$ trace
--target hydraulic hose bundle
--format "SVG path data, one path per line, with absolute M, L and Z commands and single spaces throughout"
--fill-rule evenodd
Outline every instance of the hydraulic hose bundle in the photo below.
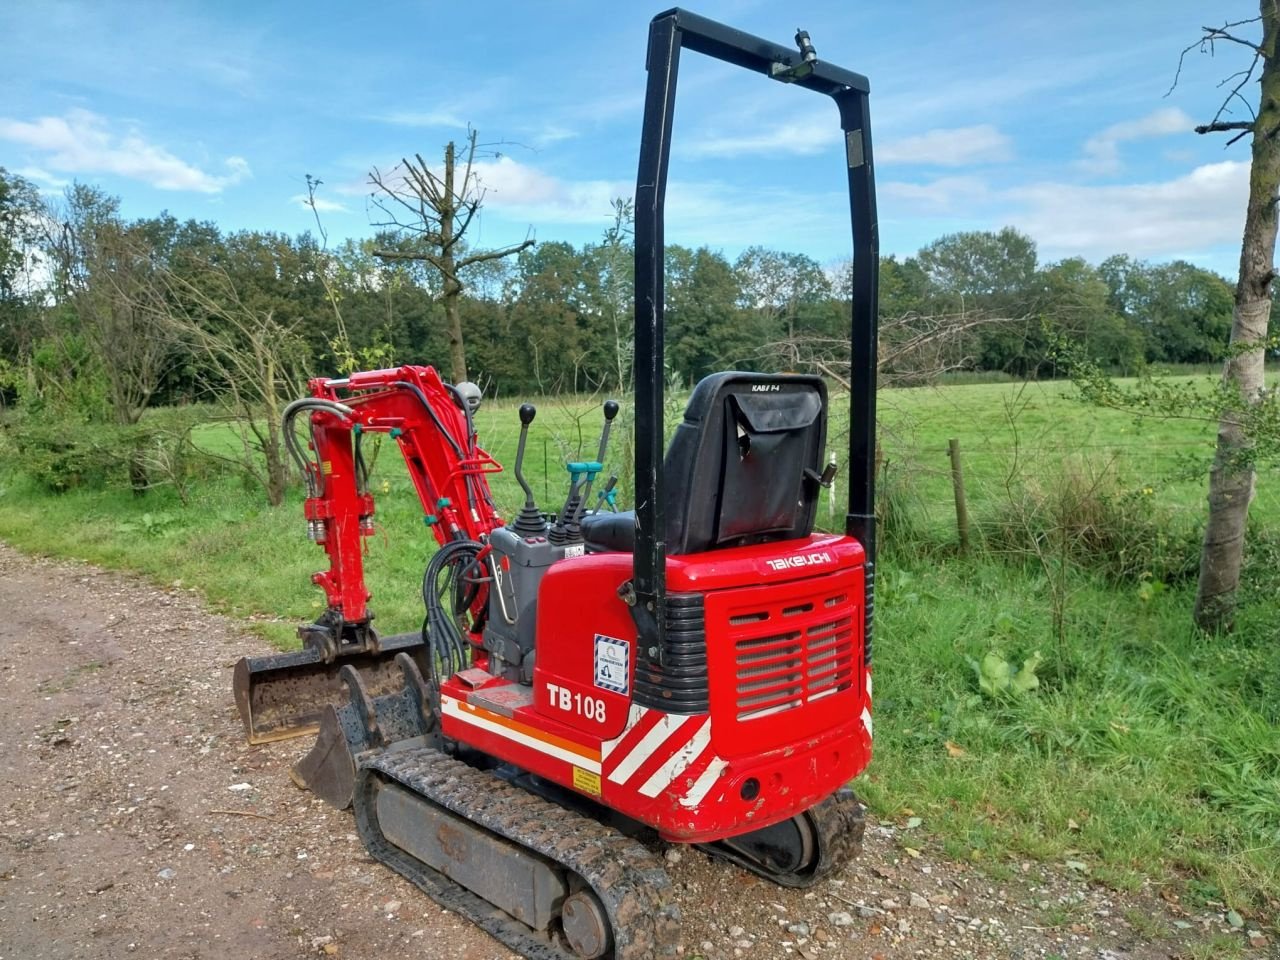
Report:
M 445 544 L 431 558 L 424 573 L 422 592 L 426 613 L 422 630 L 423 640 L 427 646 L 429 667 L 438 679 L 448 677 L 470 666 L 470 645 L 461 628 L 460 621 L 472 604 L 485 573 L 479 559 L 485 545 L 471 540 L 459 540 Z

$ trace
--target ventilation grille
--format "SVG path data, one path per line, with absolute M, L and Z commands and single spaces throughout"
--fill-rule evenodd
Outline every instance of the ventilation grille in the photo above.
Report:
M 768 626 L 777 628 L 763 635 L 741 636 L 734 643 L 736 670 L 736 712 L 738 721 L 756 719 L 806 704 L 850 687 L 854 679 L 854 636 L 851 607 L 847 593 L 842 592 L 801 602 L 790 601 L 773 608 L 736 612 L 729 622 L 736 627 L 751 626 L 753 634 Z

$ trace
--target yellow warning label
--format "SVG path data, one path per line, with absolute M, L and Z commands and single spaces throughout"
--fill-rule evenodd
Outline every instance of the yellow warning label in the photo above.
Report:
M 595 796 L 601 796 L 601 779 L 599 774 L 574 766 L 573 771 L 573 788 Z
M 331 475 L 333 469 L 331 461 L 327 460 L 321 462 L 321 471 L 323 475 Z

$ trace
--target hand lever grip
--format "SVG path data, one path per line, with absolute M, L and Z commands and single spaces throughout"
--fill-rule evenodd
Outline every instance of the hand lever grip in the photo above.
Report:
M 603 465 L 612 423 L 619 411 L 621 405 L 615 400 L 609 399 L 603 404 L 603 411 L 605 420 L 602 432 L 596 460 L 598 464 Z M 588 503 L 594 478 L 589 475 L 573 517 L 575 522 L 580 519 Z
M 545 523 L 535 504 L 533 492 L 522 471 L 529 427 L 536 415 L 536 408 L 531 404 L 522 404 L 518 412 L 521 426 L 514 467 L 514 474 L 525 495 L 525 503 L 514 523 L 514 529 L 523 534 L 540 533 L 545 527 Z

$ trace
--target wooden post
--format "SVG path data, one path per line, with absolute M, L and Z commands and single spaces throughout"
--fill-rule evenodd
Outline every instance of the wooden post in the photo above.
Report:
M 959 442 L 957 438 L 950 438 L 949 443 L 949 454 L 950 460 L 956 511 L 958 533 L 962 552 L 967 552 L 969 548 L 969 525 Z

